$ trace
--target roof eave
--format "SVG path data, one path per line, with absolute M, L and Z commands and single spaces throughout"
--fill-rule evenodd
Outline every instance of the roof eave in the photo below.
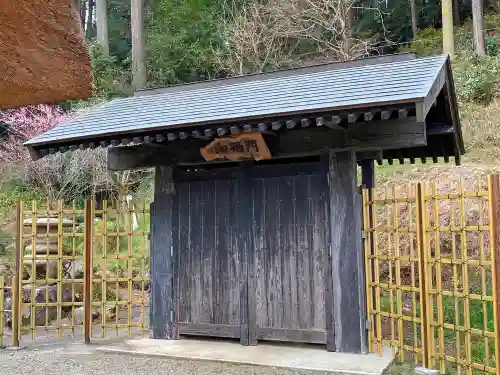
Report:
M 41 138 L 39 136 L 25 142 L 23 146 L 36 148 L 47 147 L 57 147 L 61 144 L 98 142 L 103 139 L 114 138 L 119 139 L 149 133 L 159 133 L 178 132 L 186 128 L 197 127 L 218 127 L 229 126 L 228 124 L 247 122 L 268 122 L 289 117 L 313 115 L 320 113 L 352 112 L 358 112 L 363 109 L 380 108 L 384 108 L 396 106 L 415 105 L 422 102 L 425 98 L 419 96 L 411 99 L 399 100 L 393 100 L 385 102 L 371 103 L 364 103 L 357 105 L 330 107 L 332 108 L 319 108 L 311 110 L 296 111 L 284 113 L 272 113 L 264 115 L 254 116 L 250 116 L 220 120 L 207 121 L 199 123 L 185 123 L 173 125 L 167 125 L 160 127 L 148 128 L 120 131 L 75 137 L 61 138 L 45 141 L 36 141 Z

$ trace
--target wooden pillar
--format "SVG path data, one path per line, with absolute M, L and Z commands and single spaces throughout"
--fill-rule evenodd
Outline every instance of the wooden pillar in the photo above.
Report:
M 375 161 L 372 159 L 364 159 L 361 163 L 361 185 L 368 190 L 368 198 L 371 202 L 373 198 L 373 192 L 372 190 L 375 186 Z M 362 302 L 363 312 L 362 323 L 364 327 L 368 318 L 366 302 L 366 290 L 363 290 L 362 296 L 364 300 Z M 362 353 L 368 353 L 368 332 L 366 329 L 361 332 L 364 334 L 362 341 Z M 366 280 L 365 274 L 367 269 L 367 266 L 364 261 L 364 256 L 360 261 L 362 265 L 359 269 L 363 272 L 359 273 L 360 280 Z M 374 255 L 374 245 L 373 232 L 364 234 L 371 237 L 370 244 L 370 255 Z M 373 220 L 373 211 L 371 206 L 367 209 L 368 213 L 370 226 L 372 226 Z M 372 263 L 371 269 L 372 271 L 371 280 L 375 280 L 375 269 Z M 362 240 L 361 249 L 362 254 L 365 250 Z M 373 306 L 375 306 L 375 298 L 373 298 Z M 360 205 L 363 205 L 361 197 L 361 201 Z M 365 283 L 365 289 L 367 286 L 365 281 Z M 363 211 L 361 206 L 361 212 Z M 361 228 L 363 226 L 361 222 Z
M 172 232 L 172 211 L 175 188 L 172 178 L 172 168 L 160 166 L 156 168 L 154 201 L 151 205 L 150 265 L 151 273 L 151 325 L 154 339 L 179 339 L 176 312 L 176 294 L 174 282 L 175 278 L 174 259 L 177 249 L 173 249 Z
M 364 308 L 364 296 L 365 282 L 360 276 L 359 270 L 363 267 L 361 220 L 361 208 L 359 202 L 356 179 L 357 172 L 355 152 L 350 151 L 338 153 L 330 152 L 328 158 L 328 174 L 330 213 L 330 255 L 332 282 L 331 300 L 325 301 L 334 307 L 327 309 L 333 312 L 327 318 L 333 321 L 333 332 L 327 332 L 333 337 L 327 337 L 327 349 L 331 351 L 358 353 L 362 352 L 366 344 L 366 340 Z

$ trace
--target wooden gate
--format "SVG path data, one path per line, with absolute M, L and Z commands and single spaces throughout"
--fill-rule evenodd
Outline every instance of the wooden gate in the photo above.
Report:
M 256 280 L 256 302 L 255 307 L 257 320 L 257 339 L 267 340 L 326 343 L 325 291 L 326 283 L 325 267 L 328 263 L 326 230 L 328 223 L 326 176 L 315 173 L 314 169 L 308 168 L 302 171 L 292 171 L 290 175 L 275 177 L 259 177 L 254 180 L 254 201 L 260 203 L 253 206 L 255 270 Z
M 178 296 L 177 319 L 180 334 L 240 338 L 242 344 L 255 344 L 257 340 L 268 340 L 325 343 L 327 326 L 325 296 L 326 284 L 331 281 L 327 247 L 328 207 L 326 196 L 328 192 L 326 174 L 320 173 L 319 164 L 308 163 L 300 166 L 267 166 L 220 169 L 216 171 L 178 171 L 174 176 L 176 193 L 173 204 L 173 252 L 178 253 L 175 279 Z
M 241 300 L 247 286 L 243 274 L 241 258 L 244 254 L 242 246 L 237 211 L 242 190 L 238 181 L 233 179 L 219 179 L 204 181 L 200 179 L 196 181 L 186 181 L 176 184 L 177 195 L 174 201 L 173 220 L 173 246 L 178 254 L 178 284 L 179 302 L 177 314 L 180 334 L 196 334 L 237 338 L 241 337 L 241 326 L 244 322 L 246 313 L 241 308 Z

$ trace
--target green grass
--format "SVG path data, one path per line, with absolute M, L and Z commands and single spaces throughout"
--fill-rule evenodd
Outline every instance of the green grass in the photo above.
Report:
M 469 300 L 469 312 L 470 326 L 472 329 L 483 330 L 494 332 L 494 325 L 493 304 L 490 302 L 484 303 L 481 301 Z M 494 348 L 494 339 L 488 338 L 488 345 L 489 353 L 487 353 L 485 339 L 479 335 L 471 334 L 471 358 L 474 363 L 489 363 L 489 367 L 495 367 Z M 442 302 L 443 312 L 443 322 L 459 326 L 465 326 L 465 308 L 463 299 L 458 299 L 457 307 L 453 297 L 443 296 Z M 457 342 L 460 342 L 460 357 L 464 359 L 466 355 L 465 346 L 465 333 L 445 328 L 443 332 L 445 348 L 445 354 L 457 357 Z M 413 367 L 407 363 L 396 363 L 391 366 L 386 375 L 391 375 L 404 374 Z M 381 296 L 381 307 L 382 311 L 389 312 L 392 304 L 393 311 L 397 313 L 397 300 L 391 301 L 388 295 Z M 413 344 L 413 329 L 404 329 L 405 344 Z M 438 310 L 436 302 L 433 307 L 434 322 L 438 322 Z M 455 374 L 456 372 L 452 363 L 447 363 L 448 373 Z M 437 344 L 439 336 L 439 329 L 434 327 L 434 337 Z M 420 305 L 417 301 L 417 316 L 420 316 Z M 485 309 L 487 318 L 485 322 L 484 316 Z

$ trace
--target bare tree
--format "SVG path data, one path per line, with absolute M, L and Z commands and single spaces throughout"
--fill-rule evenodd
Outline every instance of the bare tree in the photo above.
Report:
M 483 2 L 482 0 L 472 0 L 472 6 L 473 26 L 474 42 L 477 55 L 482 56 L 486 54 L 485 48 L 484 27 Z
M 133 84 L 134 88 L 139 89 L 145 87 L 147 80 L 146 58 L 145 53 L 145 44 L 144 21 L 144 0 L 131 0 L 131 22 L 132 44 L 132 62 Z
M 107 5 L 107 0 L 96 0 L 96 14 L 97 36 L 97 41 L 102 47 L 105 54 L 109 54 L 109 48 L 108 27 L 108 21 L 107 16 L 108 18 Z
M 101 148 L 93 150 L 81 150 L 63 154 L 57 154 L 43 158 L 35 162 L 29 162 L 18 170 L 27 176 L 27 184 L 42 197 L 50 201 L 69 200 L 94 197 L 96 193 L 106 192 L 107 198 L 112 199 L 124 198 L 132 193 L 146 177 L 152 173 L 149 169 L 143 169 L 121 172 L 112 172 L 107 169 L 107 151 Z
M 226 10 L 227 17 L 222 24 L 224 38 L 228 52 L 221 55 L 220 62 L 230 74 L 241 74 L 271 70 L 317 62 L 347 60 L 368 55 L 374 51 L 373 40 L 356 38 L 352 31 L 351 22 L 354 10 L 381 12 L 376 8 L 361 8 L 355 5 L 355 0 L 269 0 L 260 2 L 253 2 L 241 8 L 233 6 Z

